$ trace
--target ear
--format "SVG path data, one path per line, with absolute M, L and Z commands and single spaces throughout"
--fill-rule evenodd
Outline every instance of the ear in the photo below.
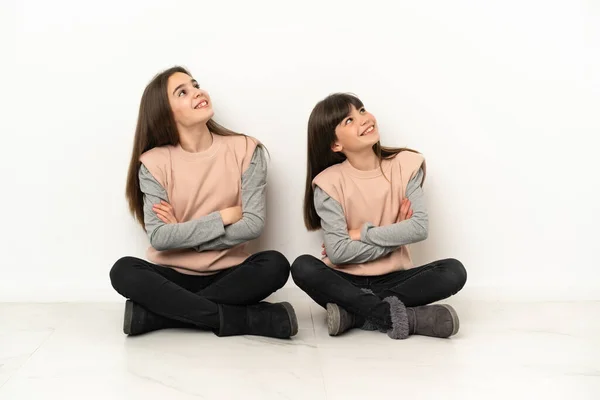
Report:
M 343 147 L 339 142 L 335 142 L 331 147 L 331 150 L 334 152 L 342 152 L 343 148 Z

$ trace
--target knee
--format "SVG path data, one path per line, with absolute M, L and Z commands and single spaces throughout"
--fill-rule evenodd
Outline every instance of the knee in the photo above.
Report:
M 281 288 L 287 281 L 289 277 L 290 273 L 290 264 L 287 258 L 281 253 L 277 251 L 270 250 L 263 252 L 262 256 L 264 257 L 265 261 L 264 265 L 264 269 L 265 274 L 268 279 L 274 281 Z
M 114 264 L 110 271 L 110 277 L 111 283 L 114 289 L 119 293 L 125 296 L 125 292 L 127 287 L 131 287 L 128 283 L 132 278 L 132 274 L 134 271 L 133 265 L 136 260 L 134 257 L 122 257 Z
M 456 293 L 462 289 L 466 283 L 467 279 L 467 272 L 463 264 L 459 260 L 453 259 L 447 259 L 447 277 L 449 281 L 449 284 L 452 288 L 453 293 Z
M 291 268 L 291 274 L 294 281 L 298 286 L 302 287 L 303 284 L 312 280 L 315 275 L 316 275 L 318 267 L 317 266 L 320 261 L 311 255 L 301 255 L 292 263 Z

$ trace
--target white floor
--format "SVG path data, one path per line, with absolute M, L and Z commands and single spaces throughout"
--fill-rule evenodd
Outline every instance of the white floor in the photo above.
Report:
M 285 289 L 273 299 L 289 298 L 296 308 L 301 330 L 293 340 L 276 340 L 258 337 L 217 338 L 212 333 L 174 330 L 157 332 L 129 339 L 121 333 L 123 305 L 114 303 L 95 304 L 0 304 L 0 399 L 178 399 L 397 399 L 402 400 L 445 399 L 600 399 L 600 302 L 482 302 L 459 296 L 448 302 L 455 306 L 461 319 L 461 330 L 457 336 L 447 340 L 414 336 L 404 341 L 393 341 L 380 333 L 355 330 L 337 338 L 328 337 L 324 322 L 324 312 L 297 289 Z

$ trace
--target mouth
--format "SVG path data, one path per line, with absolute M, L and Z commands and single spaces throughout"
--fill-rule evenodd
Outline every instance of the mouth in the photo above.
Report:
M 366 130 L 362 132 L 359 136 L 364 136 L 369 135 L 373 133 L 375 128 L 374 129 L 374 125 L 370 125 Z
M 200 109 L 208 106 L 208 102 L 207 100 L 203 100 L 195 106 L 194 109 Z

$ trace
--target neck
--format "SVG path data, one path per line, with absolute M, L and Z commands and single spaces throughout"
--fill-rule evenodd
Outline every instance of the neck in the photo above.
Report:
M 212 144 L 213 138 L 206 124 L 204 123 L 194 127 L 178 127 L 180 143 L 181 146 L 185 151 L 193 153 L 200 152 L 208 149 Z
M 351 153 L 349 152 L 345 154 L 350 164 L 355 168 L 359 170 L 368 171 L 373 170 L 379 167 L 380 161 L 378 157 L 375 153 L 372 148 L 368 148 L 363 151 L 355 153 Z

